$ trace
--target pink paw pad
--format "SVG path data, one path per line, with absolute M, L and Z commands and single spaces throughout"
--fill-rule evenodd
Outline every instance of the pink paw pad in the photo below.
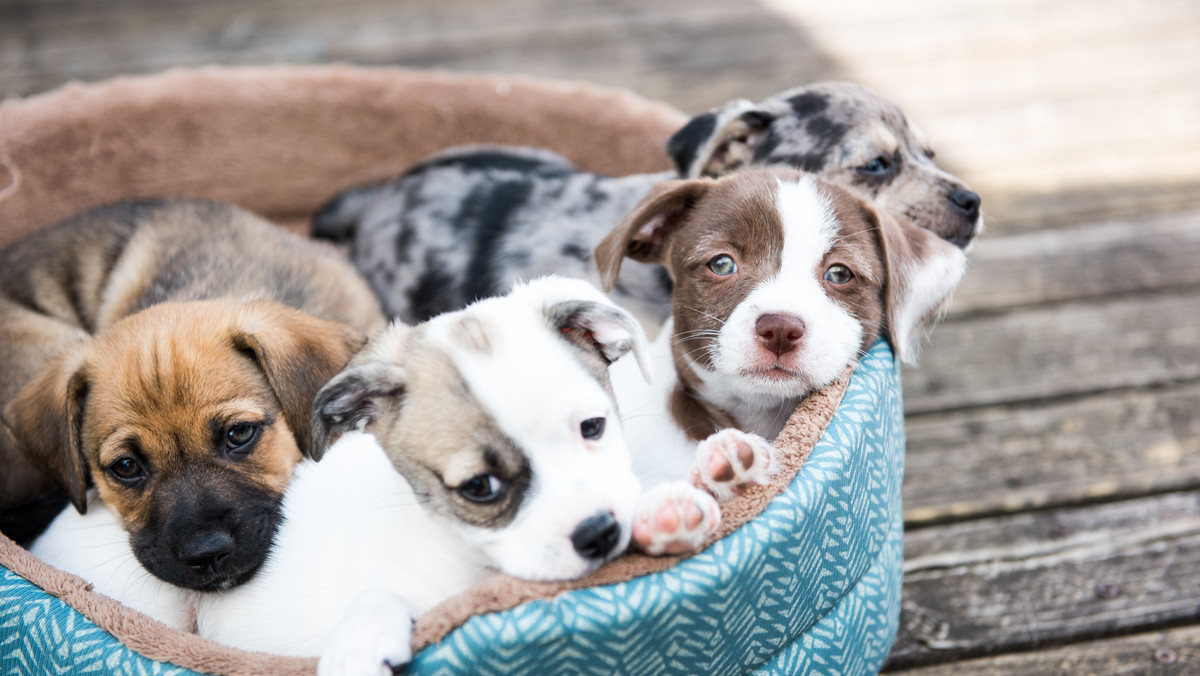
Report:
M 646 492 L 640 501 L 632 532 L 633 542 L 643 551 L 651 555 L 680 554 L 696 551 L 710 534 L 714 532 L 720 521 L 720 510 L 715 500 L 706 492 L 683 482 L 676 482 L 658 486 Z
M 767 483 L 774 472 L 774 450 L 771 444 L 761 437 L 730 428 L 713 434 L 700 443 L 697 449 L 696 472 L 701 484 L 708 488 L 721 502 L 740 494 L 747 485 Z

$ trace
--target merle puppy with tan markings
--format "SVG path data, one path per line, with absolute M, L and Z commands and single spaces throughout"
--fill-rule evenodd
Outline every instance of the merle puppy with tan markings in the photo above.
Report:
M 114 205 L 92 210 L 35 233 L 0 252 L 0 405 L 7 434 L 0 440 L 5 508 L 59 486 L 80 513 L 86 512 L 91 494 L 116 513 L 143 568 L 173 585 L 200 590 L 224 588 L 247 580 L 264 561 L 278 518 L 279 502 L 297 461 L 315 452 L 309 421 L 314 394 L 385 321 L 377 301 L 357 273 L 329 247 L 300 238 L 233 206 L 205 201 L 166 201 Z
M 748 167 L 785 166 L 814 172 L 866 199 L 877 208 L 917 224 L 960 248 L 967 248 L 982 228 L 979 196 L 958 179 L 938 168 L 927 140 L 894 103 L 859 85 L 831 82 L 792 89 L 755 104 L 741 99 L 693 118 L 668 141 L 667 149 L 677 171 L 610 178 L 581 171 L 553 152 L 526 148 L 468 146 L 439 153 L 395 180 L 348 191 L 331 201 L 315 219 L 315 235 L 350 245 L 352 262 L 363 272 L 390 315 L 412 322 L 464 306 L 474 299 L 502 294 L 515 281 L 555 272 L 600 283 L 592 253 L 596 245 L 655 184 L 673 178 L 719 177 Z M 633 263 L 626 265 L 612 293 L 615 300 L 655 328 L 664 319 L 672 285 L 659 265 Z

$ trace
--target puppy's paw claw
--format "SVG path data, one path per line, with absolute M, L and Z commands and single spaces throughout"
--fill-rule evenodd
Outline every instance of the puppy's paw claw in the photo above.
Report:
M 713 497 L 704 491 L 684 482 L 675 482 L 655 487 L 644 493 L 639 503 L 632 532 L 633 542 L 644 552 L 655 555 L 688 553 L 697 550 L 707 537 L 715 531 L 720 522 L 720 509 Z
M 412 659 L 411 642 L 413 618 L 402 599 L 391 591 L 375 589 L 363 593 L 354 602 L 345 614 L 329 632 L 318 665 L 318 676 L 390 676 Z
M 753 484 L 766 484 L 775 471 L 774 447 L 762 437 L 731 428 L 727 428 L 711 435 L 699 444 L 697 451 L 696 473 L 700 483 L 711 491 L 721 502 L 740 494 L 745 486 Z

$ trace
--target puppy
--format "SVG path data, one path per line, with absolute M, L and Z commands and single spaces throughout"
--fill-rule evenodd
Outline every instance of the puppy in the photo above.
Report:
M 666 145 L 677 171 L 612 178 L 579 171 L 564 158 L 545 150 L 471 146 L 442 152 L 393 181 L 349 191 L 331 201 L 315 219 L 315 235 L 351 245 L 351 258 L 373 287 L 390 315 L 412 322 L 503 292 L 512 282 L 553 272 L 600 283 L 592 253 L 596 245 L 655 184 L 673 178 L 716 177 L 753 166 L 788 166 L 814 172 L 868 200 L 880 210 L 924 227 L 959 247 L 967 247 L 981 229 L 980 198 L 961 181 L 938 168 L 924 136 L 894 103 L 862 87 L 846 83 L 825 83 L 789 90 L 755 105 L 741 99 L 693 118 Z M 671 279 L 658 265 L 627 264 L 613 289 L 613 299 L 655 328 L 666 318 Z
M 239 588 L 198 599 L 199 634 L 229 645 L 286 654 L 313 655 L 356 598 L 365 595 L 362 612 L 346 619 L 326 653 L 333 664 L 349 659 L 376 673 L 384 657 L 394 665 L 408 660 L 410 619 L 497 571 L 533 581 L 579 578 L 620 553 L 628 543 L 640 486 L 632 470 L 607 373 L 607 365 L 629 351 L 644 364 L 646 341 L 636 320 L 583 281 L 548 278 L 412 328 L 398 323 L 377 337 L 319 392 L 313 407 L 314 440 L 340 436 L 320 463 L 303 463 L 285 496 L 284 521 L 267 564 L 258 576 Z
M 9 437 L 3 440 L 7 501 L 21 498 L 50 481 L 61 487 L 81 514 L 87 510 L 86 494 L 91 485 L 128 532 L 131 547 L 146 570 L 168 583 L 195 590 L 218 589 L 246 581 L 262 563 L 278 520 L 279 501 L 297 460 L 314 452 L 309 419 L 313 396 L 364 342 L 363 333 L 385 325 L 379 307 L 360 277 L 337 255 L 228 205 L 187 201 L 120 205 L 88 212 L 18 242 L 0 256 L 0 365 L 3 369 L 3 418 Z
M 614 287 L 624 259 L 664 265 L 674 285 L 670 316 L 649 351 L 657 377 L 653 386 L 642 382 L 627 362 L 614 365 L 613 378 L 637 472 L 652 497 L 657 485 L 692 476 L 723 500 L 747 484 L 764 482 L 772 473 L 773 451 L 770 444 L 805 395 L 834 381 L 883 333 L 902 360 L 912 363 L 917 357 L 921 326 L 939 309 L 966 270 L 964 252 L 935 234 L 875 209 L 845 189 L 801 171 L 743 170 L 717 180 L 699 179 L 661 183 L 597 246 L 595 257 L 606 288 Z M 686 494 L 649 502 L 635 527 L 634 541 L 648 552 L 687 551 L 704 539 L 704 524 L 692 529 L 677 516 L 688 508 Z M 669 527 L 658 525 L 665 514 Z

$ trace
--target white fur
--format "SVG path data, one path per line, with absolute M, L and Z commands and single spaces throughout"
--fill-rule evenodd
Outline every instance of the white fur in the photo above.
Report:
M 910 365 L 915 365 L 919 356 L 922 336 L 921 329 L 928 318 L 936 313 L 947 299 L 947 289 L 955 288 L 967 270 L 968 262 L 961 249 L 936 241 L 938 253 L 922 265 L 906 271 L 909 285 L 907 301 L 893 319 L 897 325 L 893 332 L 896 352 L 903 362 Z
M 321 674 L 378 672 L 384 663 L 397 664 L 409 658 L 410 620 L 498 571 L 539 581 L 579 578 L 600 564 L 575 553 L 570 537 L 582 520 L 610 511 L 622 528 L 619 544 L 606 558 L 616 557 L 628 544 L 642 487 L 633 470 L 612 397 L 546 319 L 545 310 L 558 302 L 585 300 L 616 307 L 593 287 L 581 281 L 552 278 L 518 286 L 509 296 L 481 301 L 466 309 L 496 331 L 488 335 L 489 352 L 470 349 L 453 331 L 455 316 L 441 316 L 427 323 L 427 337 L 452 359 L 478 404 L 526 454 L 534 479 L 511 523 L 492 529 L 474 527 L 424 509 L 408 481 L 400 474 L 372 434 L 348 431 L 316 462 L 300 462 L 282 503 L 283 519 L 264 567 L 244 585 L 225 591 L 205 594 L 184 591 L 153 578 L 138 564 L 115 517 L 96 499 L 86 516 L 66 510 L 33 549 L 44 560 L 86 577 L 101 591 L 162 621 L 230 646 L 287 655 L 322 655 Z M 631 346 L 631 367 L 647 370 L 645 340 L 632 317 L 627 317 L 632 333 L 604 324 L 593 327 L 596 339 Z M 606 417 L 605 433 L 597 440 L 586 440 L 580 435 L 579 422 L 590 417 Z M 454 419 L 475 419 L 449 410 Z
M 356 664 L 376 665 L 403 657 L 402 645 L 408 638 L 397 634 L 406 617 L 418 617 L 437 603 L 498 572 L 535 580 L 573 579 L 600 565 L 577 554 L 570 538 L 579 523 L 599 513 L 612 512 L 621 526 L 621 539 L 611 558 L 627 546 L 641 489 L 625 446 L 613 400 L 546 322 L 543 309 L 560 300 L 608 300 L 584 283 L 552 280 L 517 288 L 510 296 L 482 301 L 464 311 L 501 330 L 488 336 L 489 352 L 467 347 L 454 333 L 455 317 L 442 315 L 426 324 L 427 336 L 451 358 L 480 406 L 525 453 L 534 478 L 512 522 L 490 530 L 423 510 L 408 482 L 396 471 L 371 434 L 347 432 L 318 463 L 302 463 L 284 498 L 284 520 L 265 568 L 249 582 L 228 592 L 203 596 L 198 609 L 199 634 L 223 643 L 253 650 L 299 655 L 316 655 L 325 641 L 322 673 L 342 673 Z M 607 417 L 606 431 L 599 440 L 584 440 L 578 422 L 589 417 Z M 363 650 L 377 653 L 356 661 Z M 644 344 L 633 350 L 644 356 Z
M 641 382 L 628 359 L 617 361 L 611 372 L 636 470 L 647 488 L 688 477 L 697 469 L 697 446 L 675 424 L 668 411 L 669 398 L 678 381 L 677 367 L 692 369 L 703 381 L 702 397 L 736 416 L 742 422 L 741 431 L 773 440 L 804 395 L 833 381 L 856 357 L 863 330 L 858 320 L 826 295 L 820 282 L 820 261 L 842 232 L 830 204 L 809 177 L 796 182 L 779 182 L 775 204 L 784 227 L 784 244 L 780 270 L 743 299 L 721 328 L 716 343 L 717 350 L 711 371 L 690 358 L 685 365 L 675 365 L 671 350 L 674 323 L 669 319 L 650 348 L 649 358 L 657 377 L 653 386 Z M 760 346 L 754 324 L 759 317 L 768 313 L 790 314 L 804 320 L 806 334 L 802 348 L 785 356 L 786 365 L 794 369 L 793 377 L 782 380 L 752 373 L 764 356 L 776 357 Z
M 315 656 L 332 628 L 360 595 L 380 587 L 401 596 L 415 617 L 445 598 L 461 592 L 493 571 L 477 548 L 430 517 L 420 506 L 409 484 L 395 469 L 372 435 L 351 431 L 330 447 L 320 462 L 300 462 L 283 502 L 284 523 L 279 528 L 269 558 L 255 577 L 235 589 L 199 596 L 197 622 L 199 635 L 233 647 L 288 655 Z
M 543 328 L 542 309 L 558 301 L 590 297 L 597 302 L 609 303 L 597 290 L 582 281 L 559 279 L 556 284 L 518 287 L 508 298 L 483 300 L 469 308 L 474 315 L 508 330 L 489 336 L 496 357 L 460 347 L 452 334 L 454 324 L 448 319 L 436 318 L 428 324 L 432 336 L 439 337 L 482 408 L 490 413 L 504 432 L 526 451 L 535 478 L 513 523 L 501 529 L 476 528 L 456 522 L 450 525 L 484 551 L 504 572 L 521 578 L 539 580 L 568 579 L 584 575 L 595 565 L 576 554 L 568 536 L 579 523 L 592 516 L 611 510 L 620 524 L 630 524 L 640 489 L 625 443 L 614 402 L 572 355 L 563 350 L 562 339 Z M 608 420 L 604 435 L 597 441 L 583 440 L 579 433 L 579 421 L 600 416 Z M 628 544 L 629 528 L 622 528 L 621 550 Z M 550 294 L 534 293 L 544 285 Z M 634 353 L 646 350 L 640 340 Z M 575 290 L 565 296 L 559 286 Z
M 694 367 L 705 382 L 705 396 L 742 420 L 744 430 L 772 439 L 782 427 L 781 416 L 789 415 L 800 397 L 833 381 L 856 357 L 862 337 L 862 324 L 848 311 L 829 297 L 822 288 L 820 262 L 842 232 L 827 198 L 821 195 L 812 179 L 807 177 L 798 182 L 779 182 L 776 203 L 784 227 L 781 269 L 742 300 L 720 330 L 713 371 Z M 786 379 L 768 378 L 752 370 L 775 363 L 775 356 L 761 347 L 754 325 L 763 314 L 793 315 L 805 323 L 805 336 L 801 347 L 780 359 L 792 371 Z
M 94 490 L 89 492 L 86 515 L 71 508 L 64 509 L 30 548 L 30 552 L 49 565 L 81 577 L 93 585 L 94 591 L 106 595 L 175 629 L 190 632 L 194 626 L 192 602 L 197 593 L 167 583 L 150 574 L 138 561 L 130 548 L 128 535 L 115 515 L 95 494 Z

